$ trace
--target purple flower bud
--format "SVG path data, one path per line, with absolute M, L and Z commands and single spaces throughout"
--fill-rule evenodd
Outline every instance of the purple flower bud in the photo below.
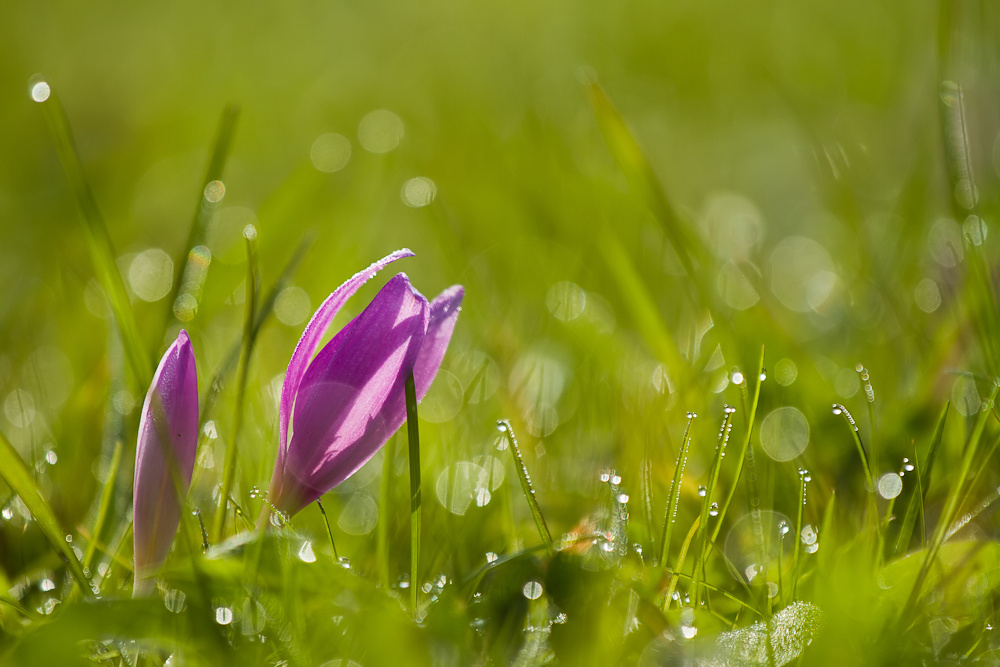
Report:
M 133 500 L 135 582 L 134 595 L 140 595 L 150 587 L 152 576 L 165 559 L 178 527 L 182 505 L 189 486 L 195 461 L 199 424 L 199 411 L 195 357 L 188 334 L 182 330 L 163 356 L 144 401 L 140 421 L 136 453 Z
M 282 390 L 279 424 L 279 449 L 269 494 L 273 506 L 291 516 L 351 476 L 378 451 L 406 420 L 404 381 L 412 372 L 418 401 L 426 394 L 440 366 L 450 340 L 464 292 L 462 286 L 449 287 L 430 303 L 413 287 L 405 274 L 398 274 L 389 281 L 360 315 L 350 322 L 310 361 L 312 354 L 340 308 L 361 285 L 391 261 L 414 254 L 404 249 L 389 255 L 345 282 L 320 306 L 306 328 L 289 363 Z

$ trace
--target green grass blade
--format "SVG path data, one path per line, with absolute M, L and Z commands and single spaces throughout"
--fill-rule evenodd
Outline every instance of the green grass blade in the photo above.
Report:
M 676 251 L 686 271 L 698 288 L 703 289 L 694 268 L 694 260 L 703 260 L 709 256 L 702 243 L 689 225 L 684 224 L 663 189 L 646 157 L 623 118 L 596 80 L 591 79 L 584 84 L 604 138 L 618 164 L 632 185 L 646 201 L 653 213 L 661 222 L 669 240 Z
M 678 557 L 676 566 L 674 571 L 680 572 L 683 568 L 692 541 L 700 526 L 700 521 L 697 517 L 689 530 L 682 543 Z M 673 577 L 667 590 L 664 599 L 662 608 L 665 612 L 669 608 L 678 581 L 677 577 Z
M 331 525 L 326 511 L 320 499 L 318 498 L 316 502 L 322 515 L 327 531 L 334 557 L 334 558 L 339 560 L 339 555 L 336 547 Z
M 955 477 L 943 511 L 939 518 L 931 543 L 926 551 L 925 557 L 910 594 L 904 613 L 910 610 L 919 598 L 926 578 L 941 546 L 945 540 L 959 507 L 959 499 L 965 489 L 982 437 L 988 419 L 991 414 L 1000 386 L 995 382 L 990 396 L 982 407 L 974 429 L 965 448 L 959 473 Z
M 412 373 L 407 376 L 405 387 L 409 457 L 411 544 L 410 575 L 411 608 L 414 619 L 418 617 L 419 568 L 421 543 L 421 481 L 418 414 L 414 379 Z
M 99 282 L 107 297 L 120 333 L 129 363 L 129 368 L 139 387 L 146 389 L 152 377 L 152 365 L 140 335 L 135 315 L 128 297 L 122 277 L 117 265 L 117 256 L 109 233 L 78 154 L 67 115 L 54 89 L 51 89 L 50 95 L 41 105 L 46 123 L 57 153 L 86 226 L 88 246 Z
M 82 592 L 89 597 L 91 593 L 91 585 L 76 554 L 66 539 L 66 533 L 60 526 L 56 517 L 48 503 L 44 499 L 34 481 L 31 473 L 17 451 L 4 434 L 0 433 L 0 478 L 19 496 L 38 524 L 43 533 L 65 562 Z
M 921 544 L 925 544 L 925 518 L 924 505 L 932 467 L 942 440 L 950 403 L 946 403 L 939 416 L 929 446 L 926 462 L 922 462 L 916 449 L 914 449 L 914 476 L 917 487 L 911 497 L 904 520 L 899 532 L 893 554 L 897 556 L 902 555 L 908 548 L 916 522 L 919 518 L 921 531 Z
M 797 511 L 795 529 L 793 537 L 793 556 L 791 572 L 792 580 L 790 595 L 788 602 L 794 601 L 796 596 L 799 573 L 801 546 L 802 542 L 803 520 L 804 511 L 807 499 L 806 495 L 808 491 L 808 471 L 801 469 L 799 471 L 799 497 L 797 505 Z
M 737 469 L 725 501 L 720 507 L 715 527 L 712 533 L 711 542 L 715 543 L 717 539 L 725 518 L 735 496 L 742 473 L 751 444 L 751 439 L 754 428 L 764 374 L 764 357 L 765 351 L 762 346 L 757 375 L 758 380 L 750 406 L 743 443 L 737 459 Z
M 220 118 L 213 149 L 204 177 L 198 192 L 198 198 L 186 241 L 176 265 L 181 267 L 178 280 L 174 283 L 167 302 L 174 316 L 183 321 L 188 321 L 193 317 L 205 272 L 196 268 L 199 255 L 193 250 L 204 243 L 208 223 L 216 209 L 219 199 L 206 196 L 206 189 L 210 183 L 222 180 L 225 166 L 228 158 L 239 114 L 239 108 L 231 104 L 226 106 Z M 183 302 L 189 297 L 194 300 L 193 308 Z
M 377 538 L 377 553 L 379 577 L 384 589 L 388 590 L 390 585 L 389 560 L 389 509 L 391 501 L 391 489 L 396 441 L 395 435 L 388 440 L 383 450 L 382 476 L 380 482 L 379 515 Z
M 116 440 L 102 495 L 97 517 L 92 532 L 92 538 L 87 548 L 83 562 L 83 568 L 89 569 L 96 551 L 97 545 L 110 513 L 112 503 L 122 456 L 123 445 L 121 440 Z
M 548 553 L 554 553 L 554 546 L 551 534 L 545 521 L 533 489 L 522 454 L 510 422 L 506 418 L 497 422 L 498 429 L 505 434 L 509 441 L 510 447 L 523 492 L 527 501 L 537 528 L 543 543 Z
M 728 443 L 732 427 L 732 419 L 736 409 L 728 405 L 724 409 L 724 415 L 719 434 L 718 442 L 715 454 L 710 470 L 709 480 L 702 503 L 697 543 L 699 547 L 699 555 L 695 563 L 694 574 L 694 593 L 693 597 L 696 607 L 700 598 L 700 590 L 704 577 L 704 566 L 709 554 L 708 533 L 708 521 L 722 463 Z
M 661 359 L 672 373 L 687 374 L 688 365 L 681 357 L 678 346 L 663 320 L 654 301 L 642 279 L 633 265 L 632 260 L 616 237 L 609 233 L 604 236 L 601 248 L 606 262 L 622 293 L 623 301 L 631 311 L 631 315 L 639 331 L 657 357 Z
M 695 415 L 689 412 L 688 419 L 681 445 L 675 464 L 674 473 L 668 495 L 668 502 L 666 508 L 660 547 L 657 562 L 660 566 L 665 566 L 668 557 L 673 528 L 679 504 L 681 485 L 690 445 L 690 432 Z
M 287 287 L 309 248 L 314 240 L 314 234 L 307 234 L 300 242 L 293 254 L 256 312 L 256 317 L 253 328 L 253 337 L 256 338 L 266 320 L 273 312 L 275 303 L 279 294 Z M 224 387 L 227 378 L 239 360 L 243 345 L 242 334 L 240 339 L 235 342 L 225 360 L 214 376 L 200 407 L 200 415 L 202 420 L 206 420 L 211 412 L 219 395 Z
M 229 498 L 235 477 L 238 447 L 244 409 L 247 375 L 255 337 L 255 307 L 259 277 L 259 270 L 257 260 L 257 234 L 254 226 L 248 225 L 244 231 L 247 253 L 247 271 L 241 358 L 237 386 L 237 395 L 234 415 L 232 441 L 227 445 L 223 473 L 221 492 L 213 526 L 213 535 L 216 542 L 222 539 Z

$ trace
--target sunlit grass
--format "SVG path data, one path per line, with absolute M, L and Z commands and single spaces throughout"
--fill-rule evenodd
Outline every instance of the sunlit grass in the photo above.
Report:
M 996 660 L 997 545 L 1000 343 L 994 222 L 1000 182 L 997 152 L 995 11 L 942 3 L 937 10 L 894 1 L 829 8 L 781 3 L 753 7 L 640 5 L 383 6 L 271 7 L 232 12 L 181 4 L 177 20 L 119 8 L 13 9 L 0 95 L 6 127 L 0 186 L 0 664 L 645 664 L 910 664 Z M 309 314 L 353 272 L 402 246 L 417 254 L 398 265 L 431 293 L 456 282 L 465 286 L 463 309 L 441 372 L 413 418 L 355 475 L 292 518 L 273 511 L 266 493 L 276 457 L 282 375 Z M 183 326 L 197 354 L 201 413 L 197 462 L 179 531 L 150 598 L 133 600 L 132 484 L 139 413 L 157 359 Z M 331 330 L 354 318 L 384 281 L 360 290 Z

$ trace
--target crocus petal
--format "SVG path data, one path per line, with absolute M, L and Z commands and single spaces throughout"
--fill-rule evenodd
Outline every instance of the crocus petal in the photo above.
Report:
M 394 415 L 385 413 L 385 404 L 402 393 L 405 380 L 416 362 L 428 324 L 430 310 L 426 299 L 413 288 L 405 274 L 399 274 L 389 281 L 364 311 L 332 340 L 308 366 L 295 399 L 293 430 L 286 457 L 278 488 L 272 483 L 272 501 L 278 508 L 293 514 L 351 475 L 367 461 L 400 425 Z
M 319 307 L 307 325 L 290 359 L 284 379 L 279 410 L 279 461 L 283 457 L 287 442 L 288 427 L 296 394 L 313 354 L 336 315 L 350 297 L 369 279 L 373 277 L 388 264 L 402 258 L 415 254 L 405 248 L 396 251 L 372 264 L 364 270 L 357 273 L 337 288 Z
M 464 294 L 464 287 L 456 285 L 446 289 L 431 302 L 428 327 L 413 370 L 415 387 L 418 401 L 425 396 L 442 362 L 453 332 Z
M 195 359 L 188 335 L 182 330 L 162 358 L 145 399 L 141 415 L 137 444 L 133 493 L 134 555 L 137 582 L 151 575 L 166 557 L 179 523 L 182 501 L 177 492 L 186 493 L 193 471 L 197 445 L 199 409 Z

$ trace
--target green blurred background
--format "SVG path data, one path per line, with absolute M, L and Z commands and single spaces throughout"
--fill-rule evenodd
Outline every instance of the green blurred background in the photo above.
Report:
M 962 417 L 975 417 L 991 371 L 962 303 L 962 233 L 985 235 L 998 203 L 998 8 L 991 3 L 803 2 L 347 2 L 288 3 L 10 3 L 0 26 L 0 423 L 31 466 L 67 528 L 91 522 L 111 445 L 120 436 L 131 453 L 143 388 L 130 382 L 84 239 L 84 227 L 30 87 L 43 76 L 65 105 L 80 156 L 109 229 L 149 356 L 155 360 L 180 327 L 167 296 L 179 273 L 220 115 L 228 103 L 241 109 L 224 177 L 225 193 L 207 224 L 211 262 L 196 315 L 183 323 L 194 341 L 203 393 L 241 332 L 245 270 L 242 228 L 257 226 L 264 289 L 269 288 L 307 233 L 315 239 L 256 343 L 239 461 L 238 496 L 254 515 L 253 485 L 267 486 L 276 446 L 275 396 L 285 364 L 309 314 L 343 279 L 394 249 L 409 246 L 418 256 L 397 264 L 428 297 L 455 282 L 466 287 L 465 305 L 441 376 L 422 408 L 429 571 L 455 576 L 483 564 L 483 554 L 511 549 L 508 515 L 520 529 L 517 545 L 535 537 L 505 452 L 495 451 L 495 420 L 509 417 L 523 442 L 541 504 L 557 535 L 601 510 L 598 474 L 613 466 L 638 500 L 642 458 L 652 460 L 652 517 L 633 501 L 629 540 L 646 544 L 657 532 L 687 411 L 697 412 L 683 527 L 697 514 L 696 488 L 710 461 L 725 402 L 744 412 L 748 396 L 730 381 L 735 370 L 754 376 L 763 344 L 769 373 L 759 414 L 789 405 L 807 418 L 809 445 L 794 462 L 767 467 L 768 496 L 778 511 L 795 513 L 797 466 L 813 469 L 818 498 L 843 487 L 845 508 L 862 504 L 856 452 L 830 403 L 846 403 L 871 436 L 857 363 L 868 367 L 877 397 L 881 471 L 898 470 L 915 443 L 926 443 L 938 413 L 949 398 Z M 599 129 L 584 83 L 596 79 L 625 118 L 687 229 L 709 249 L 687 276 L 659 221 L 624 176 Z M 365 573 L 374 571 L 375 520 L 391 522 L 390 540 L 406 545 L 405 459 L 397 455 L 396 513 L 378 517 L 381 456 L 329 498 L 344 553 Z M 961 81 L 981 223 L 955 214 L 942 119 L 942 80 Z M 232 426 L 233 387 L 226 385 L 202 451 L 191 503 L 208 509 Z M 0 559 L 9 577 L 37 571 L 47 548 L 15 518 L 0 533 Z M 298 529 L 323 537 L 317 513 L 305 512 Z M 337 321 L 358 312 L 377 287 L 368 286 Z M 126 470 L 116 506 L 123 517 L 130 504 Z M 960 435 L 943 452 L 944 461 L 958 460 Z M 406 571 L 405 546 L 393 563 L 393 576 Z M 811 523 L 821 520 L 820 503 L 805 510 Z

